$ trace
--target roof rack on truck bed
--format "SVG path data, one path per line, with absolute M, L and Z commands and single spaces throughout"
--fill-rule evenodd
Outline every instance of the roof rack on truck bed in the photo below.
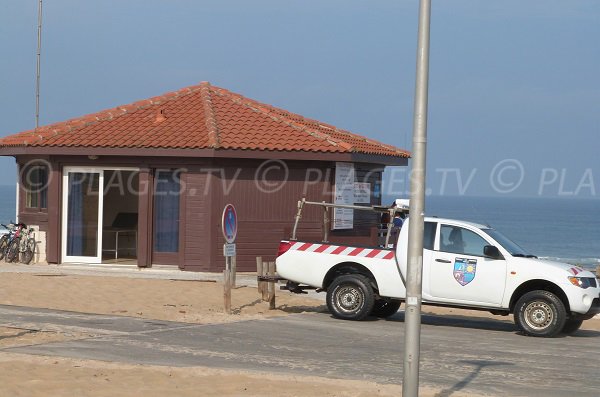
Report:
M 394 226 L 393 221 L 395 214 L 402 213 L 408 213 L 409 209 L 408 200 L 395 200 L 395 206 L 390 207 L 386 206 L 377 206 L 338 204 L 323 202 L 317 202 L 307 201 L 306 198 L 303 198 L 298 201 L 294 225 L 290 239 L 291 240 L 297 240 L 297 229 L 299 222 L 302 217 L 302 211 L 305 205 L 312 205 L 321 206 L 323 209 L 322 242 L 328 242 L 330 217 L 329 212 L 329 208 L 339 208 L 374 212 L 382 214 L 389 214 L 385 242 L 385 247 L 388 246 L 393 226 Z

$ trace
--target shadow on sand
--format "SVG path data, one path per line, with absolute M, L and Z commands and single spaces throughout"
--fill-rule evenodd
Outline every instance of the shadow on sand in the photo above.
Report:
M 422 314 L 422 324 L 436 326 L 452 327 L 487 330 L 493 331 L 510 332 L 518 334 L 522 334 L 514 323 L 504 320 L 499 320 L 492 318 L 483 318 L 455 315 L 442 315 Z M 569 335 L 561 334 L 557 336 L 558 338 L 571 337 L 577 338 L 580 337 L 600 337 L 600 331 L 590 330 L 579 330 L 574 333 Z M 378 319 L 384 321 L 393 321 L 404 322 L 404 312 L 401 311 L 386 319 Z
M 276 306 L 276 310 L 280 310 L 286 313 L 292 314 L 307 313 L 326 313 L 327 309 L 326 305 L 311 306 L 299 305 L 292 305 L 294 306 L 284 304 Z M 252 307 L 260 305 L 265 305 L 265 308 L 267 308 L 268 303 L 259 298 L 247 304 L 242 305 L 238 307 L 232 308 L 232 314 L 240 314 L 244 308 Z
M 471 373 L 451 387 L 443 390 L 433 396 L 436 397 L 450 397 L 453 393 L 458 392 L 468 386 L 480 373 L 484 371 L 485 368 L 495 366 L 511 366 L 515 364 L 506 362 L 486 360 L 460 360 L 457 362 L 466 366 L 473 366 Z
M 465 328 L 477 329 L 508 332 L 517 332 L 518 330 L 516 326 L 511 322 L 489 318 L 484 318 L 454 315 L 440 315 L 422 314 L 422 324 L 426 325 L 450 327 Z M 387 321 L 393 321 L 404 322 L 405 317 L 403 311 L 401 311 L 392 316 L 384 320 Z

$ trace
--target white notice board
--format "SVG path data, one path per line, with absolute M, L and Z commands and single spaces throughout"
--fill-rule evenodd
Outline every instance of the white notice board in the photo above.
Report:
M 353 163 L 337 162 L 336 161 L 334 195 L 334 203 L 352 205 L 354 204 L 355 184 L 355 172 Z M 353 229 L 353 209 L 334 208 L 333 217 L 332 229 Z

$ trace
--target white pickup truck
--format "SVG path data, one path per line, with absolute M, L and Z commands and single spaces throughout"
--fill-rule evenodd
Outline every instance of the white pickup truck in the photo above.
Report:
M 525 335 L 548 337 L 577 331 L 584 320 L 590 319 L 600 312 L 600 280 L 591 272 L 573 265 L 539 259 L 531 255 L 493 228 L 465 221 L 425 217 L 422 282 L 422 303 L 460 308 L 487 310 L 494 314 L 503 315 L 513 313 L 515 323 Z M 359 321 L 369 316 L 387 317 L 395 314 L 406 297 L 407 254 L 409 218 L 400 230 L 395 248 L 371 247 L 348 246 L 325 242 L 310 242 L 291 239 L 280 242 L 276 266 L 279 277 L 289 280 L 283 288 L 300 294 L 307 288 L 327 292 L 326 304 L 334 317 Z M 332 204 L 303 202 L 304 203 L 336 207 Z M 382 207 L 362 207 L 381 211 Z M 297 215 L 294 236 L 300 215 Z

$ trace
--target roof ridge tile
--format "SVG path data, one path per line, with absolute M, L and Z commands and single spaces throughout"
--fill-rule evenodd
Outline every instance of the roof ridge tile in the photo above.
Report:
M 278 115 L 273 115 L 273 113 L 283 113 L 286 118 L 297 118 L 310 124 L 314 124 L 320 127 L 329 129 L 336 133 L 345 135 L 369 143 L 383 147 L 396 153 L 405 156 L 409 156 L 408 152 L 395 147 L 391 145 L 384 144 L 380 142 L 351 132 L 321 121 L 303 116 L 299 114 L 251 99 L 244 96 L 216 86 L 211 86 L 222 94 L 230 96 L 235 101 L 251 109 L 268 115 L 275 121 L 283 122 L 292 127 L 299 129 L 316 138 L 321 139 L 335 146 L 339 146 L 351 152 L 355 152 L 359 150 L 350 143 L 332 136 L 328 134 L 289 119 L 286 120 Z
M 220 91 L 219 94 L 223 96 L 229 96 L 233 101 L 246 107 L 253 111 L 262 113 L 268 116 L 275 121 L 281 122 L 291 127 L 304 132 L 318 139 L 320 139 L 334 146 L 339 146 L 349 151 L 354 147 L 351 144 L 338 140 L 331 136 L 303 125 L 292 120 L 285 119 L 273 113 L 285 112 L 283 113 L 293 114 L 293 113 L 268 105 L 221 88 L 212 86 Z M 297 116 L 303 118 L 299 115 L 295 115 Z
M 206 82 L 202 82 L 200 91 L 202 103 L 205 115 L 205 123 L 208 130 L 208 136 L 209 146 L 212 148 L 220 148 L 220 139 L 219 132 L 214 112 L 211 95 L 211 88 L 210 83 Z
M 54 123 L 34 129 L 24 131 L 18 134 L 26 134 L 31 132 L 32 136 L 38 135 L 38 141 L 43 141 L 44 136 L 37 133 L 48 130 L 54 128 L 55 136 L 63 132 L 68 133 L 74 130 L 74 124 L 78 124 L 77 128 L 97 123 L 101 121 L 110 120 L 120 117 L 135 111 L 167 102 L 192 93 L 201 88 L 201 85 L 187 87 L 148 99 L 137 101 L 129 104 L 121 105 L 85 115 Z M 84 120 L 90 120 L 89 122 L 81 123 Z M 24 141 L 24 145 L 28 145 L 28 141 Z

